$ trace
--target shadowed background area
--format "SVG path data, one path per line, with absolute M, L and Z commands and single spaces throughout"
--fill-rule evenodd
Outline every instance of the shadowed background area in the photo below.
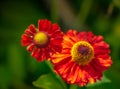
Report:
M 37 28 L 37 21 L 40 19 L 48 19 L 52 21 L 52 23 L 58 23 L 61 27 L 62 31 L 66 32 L 69 29 L 75 29 L 78 31 L 92 31 L 94 34 L 99 35 L 103 35 L 105 39 L 106 42 L 110 44 L 111 51 L 111 55 L 113 62 L 113 64 L 110 69 L 105 72 L 105 74 L 110 81 L 111 79 L 111 82 L 107 83 L 103 83 L 99 85 L 91 87 L 87 87 L 87 89 L 118 89 L 118 88 L 120 84 L 119 79 L 120 81 L 120 0 L 1 0 L 0 3 L 0 89 L 40 89 L 38 88 L 33 86 L 32 82 L 34 81 L 40 76 L 48 73 L 51 72 L 50 67 L 44 62 L 38 63 L 33 57 L 32 59 L 30 55 L 31 54 L 26 51 L 26 47 L 22 47 L 21 44 L 21 36 L 26 28 L 31 24 L 34 24 Z M 73 87 L 67 86 L 71 89 L 83 89 L 78 87 L 77 88 L 72 86 Z M 50 81 L 46 81 L 47 83 L 52 82 Z

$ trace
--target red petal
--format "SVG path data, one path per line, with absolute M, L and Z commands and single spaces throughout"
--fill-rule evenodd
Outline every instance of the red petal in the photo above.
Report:
M 27 46 L 27 50 L 30 52 L 32 52 L 34 48 L 35 45 L 33 44 L 29 44 L 31 45 Z
M 97 70 L 102 71 L 106 70 L 107 68 L 109 68 L 111 65 L 112 63 L 111 57 L 108 54 L 100 55 L 96 57 L 96 59 L 93 60 L 93 63 L 92 63 L 94 67 L 97 68 Z M 95 65 L 95 64 L 97 64 Z M 96 66 L 96 65 L 98 65 Z
M 50 36 L 50 38 L 52 38 L 56 39 L 57 37 L 61 37 L 62 39 L 63 34 L 60 30 L 58 31 L 53 31 Z
M 56 34 L 56 32 L 59 32 L 61 34 L 60 27 L 56 23 L 52 24 L 51 29 L 49 30 L 49 34 L 55 35 L 54 34 Z M 60 32 L 59 32 L 60 31 Z
M 69 80 L 67 78 L 70 72 L 70 70 L 73 65 L 73 64 L 70 60 L 69 62 L 64 64 L 64 65 L 57 67 L 57 71 L 61 74 L 64 79 Z
M 70 67 L 70 72 L 68 74 L 70 75 L 67 76 L 68 80 L 69 82 L 70 80 L 70 83 L 74 84 L 76 81 L 78 74 L 78 70 L 76 73 L 76 64 L 74 62 L 71 68 Z
M 29 27 L 30 31 L 34 33 L 36 33 L 36 30 L 34 25 L 32 23 Z
M 68 54 L 56 54 L 58 55 L 53 55 L 52 60 L 53 58 L 52 62 L 55 63 L 59 63 L 60 62 L 62 64 L 64 60 L 65 60 L 69 57 L 71 56 Z
M 93 41 L 98 42 L 103 41 L 103 36 L 96 36 L 96 39 Z
M 46 56 L 45 60 L 46 59 L 47 60 L 51 59 L 51 56 L 53 55 L 50 55 L 51 53 L 50 49 L 47 47 L 47 49 L 46 47 L 44 52 Z
M 33 55 L 37 60 L 39 62 L 44 61 L 42 60 L 47 60 L 51 57 L 50 56 L 48 49 L 47 51 L 46 48 L 40 48 L 38 51 L 37 49 Z
M 42 62 L 40 61 L 44 60 L 42 55 L 43 53 L 42 49 L 39 49 L 39 53 L 38 51 L 36 58 L 38 62 Z
M 79 38 L 77 36 L 78 32 L 77 34 L 76 30 L 70 30 L 72 29 L 68 30 L 67 34 L 66 34 L 70 40 L 74 42 L 78 42 L 79 40 Z
M 85 79 L 88 79 L 86 77 L 86 73 L 82 67 L 79 66 L 78 65 L 76 69 L 78 70 L 76 70 L 78 74 L 77 78 L 76 83 L 78 83 L 78 85 L 83 86 L 87 84 L 89 82 Z
M 22 37 L 22 46 L 26 46 L 32 43 L 32 38 L 31 38 L 25 34 L 23 34 Z
M 71 48 L 73 45 L 74 44 L 76 43 L 67 36 L 64 36 L 63 39 L 64 39 L 63 42 L 63 48 Z
M 105 54 L 109 54 L 110 53 L 109 46 L 108 44 L 103 41 L 102 42 L 96 43 L 93 45 L 95 56 L 97 54 L 98 55 Z
M 70 29 L 69 31 L 68 29 L 67 35 L 71 37 L 75 36 L 73 37 L 75 37 L 77 33 L 77 31 L 75 30 Z
M 91 64 L 85 66 L 84 69 L 87 73 L 87 77 L 89 77 L 87 79 L 92 77 L 93 78 L 97 79 L 97 78 L 101 77 L 102 71 L 101 71 L 95 67 L 99 65 L 95 64 L 95 61 L 93 65 L 93 63 L 89 63 Z M 95 65 L 95 66 L 94 67 L 94 65 Z
M 54 39 L 50 40 L 49 47 L 50 45 L 50 49 L 54 49 L 54 51 L 59 52 L 61 52 L 62 46 L 61 41 L 62 43 L 62 38 L 57 38 L 59 39 Z
M 26 29 L 25 32 L 27 35 L 32 35 L 32 37 L 34 33 L 29 30 L 31 29 Z
M 37 47 L 33 52 L 32 50 L 31 56 L 36 58 L 36 57 L 40 56 L 38 55 L 39 49 Z
M 51 29 L 51 22 L 47 20 L 39 20 L 38 23 L 38 27 L 39 31 L 43 31 L 48 32 L 50 29 L 51 31 L 50 27 Z

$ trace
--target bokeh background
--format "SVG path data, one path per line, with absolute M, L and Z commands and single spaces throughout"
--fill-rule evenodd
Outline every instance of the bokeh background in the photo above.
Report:
M 103 35 L 105 39 L 106 42 L 110 44 L 111 54 L 111 55 L 113 62 L 112 66 L 104 73 L 106 76 L 111 82 L 107 82 L 99 84 L 96 86 L 89 87 L 85 88 L 85 87 L 82 88 L 74 86 L 67 85 L 67 89 L 118 89 L 120 85 L 120 0 L 0 0 L 0 89 L 40 89 L 32 84 L 33 81 L 37 80 L 38 77 L 51 72 L 50 68 L 46 62 L 44 62 L 38 63 L 33 57 L 32 59 L 30 55 L 31 54 L 26 51 L 26 47 L 22 47 L 21 44 L 21 36 L 26 28 L 32 23 L 33 25 L 34 23 L 37 28 L 37 21 L 40 19 L 48 19 L 52 21 L 54 23 L 58 23 L 61 27 L 62 31 L 66 32 L 69 29 L 75 29 L 79 31 L 92 31 L 94 34 L 99 35 Z M 40 81 L 42 81 L 46 83 L 52 82 L 52 77 L 50 81 L 44 78 L 46 76 L 42 77 Z M 57 89 L 63 89 L 58 84 Z M 53 85 L 56 85 L 56 81 L 53 81 Z M 52 88 L 50 87 L 46 89 L 55 89 L 57 88 Z M 47 86 L 45 85 L 43 84 L 43 86 Z

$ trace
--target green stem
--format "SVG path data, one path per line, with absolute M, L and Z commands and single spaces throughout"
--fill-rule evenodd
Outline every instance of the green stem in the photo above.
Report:
M 53 71 L 53 66 L 50 61 L 45 60 L 45 62 L 50 69 L 52 73 Z
M 45 61 L 45 62 L 48 66 L 53 74 L 60 82 L 64 87 L 64 89 L 67 89 L 66 85 L 58 74 L 56 74 L 53 68 L 53 66 L 50 61 Z

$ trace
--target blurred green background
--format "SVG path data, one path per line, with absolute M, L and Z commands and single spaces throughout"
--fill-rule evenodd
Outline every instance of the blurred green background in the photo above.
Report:
M 56 89 L 56 87 L 59 89 L 63 89 L 59 84 L 59 81 L 56 80 L 52 81 L 52 77 L 47 78 L 46 80 L 46 75 L 51 76 L 50 71 L 51 73 L 51 70 L 47 63 L 45 62 L 38 63 L 35 59 L 30 57 L 30 53 L 26 52 L 26 47 L 22 47 L 21 44 L 21 36 L 26 28 L 32 23 L 37 27 L 37 21 L 40 19 L 48 19 L 59 24 L 64 32 L 65 32 L 69 29 L 75 29 L 79 31 L 83 30 L 84 31 L 93 31 L 94 34 L 99 35 L 103 35 L 105 39 L 105 41 L 109 43 L 110 44 L 111 52 L 111 56 L 113 61 L 113 65 L 105 72 L 105 76 L 112 81 L 109 83 L 103 83 L 99 85 L 90 87 L 87 87 L 87 89 L 118 89 L 120 85 L 120 0 L 0 0 L 0 54 L 0 89 L 40 89 L 34 86 L 33 86 L 32 82 L 36 80 L 39 76 L 43 76 L 40 78 L 41 84 L 41 86 L 43 82 L 48 84 L 43 84 L 43 87 L 49 85 L 50 82 L 52 82 L 54 86 L 54 87 L 49 86 L 45 89 Z M 78 87 L 74 86 L 65 85 L 64 89 L 67 88 L 72 89 L 83 89 Z M 85 89 L 85 87 L 82 88 Z

